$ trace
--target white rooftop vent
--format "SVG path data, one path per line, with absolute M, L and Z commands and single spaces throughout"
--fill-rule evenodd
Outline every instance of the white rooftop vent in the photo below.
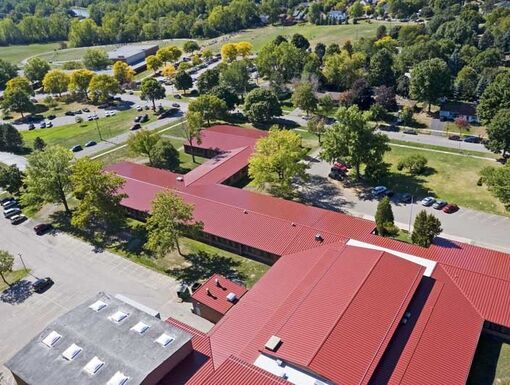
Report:
M 88 373 L 92 375 L 96 374 L 104 365 L 104 362 L 100 360 L 97 356 L 94 356 L 85 366 L 83 369 Z
M 107 385 L 123 385 L 127 383 L 129 379 L 129 377 L 128 377 L 121 372 L 117 371 L 111 378 L 107 383 Z
M 62 336 L 56 332 L 54 331 L 52 331 L 48 336 L 44 338 L 42 342 L 47 346 L 51 348 L 60 340 Z
M 226 298 L 229 302 L 234 303 L 237 299 L 237 297 L 235 293 L 231 292 L 226 296 Z
M 137 332 L 140 334 L 142 334 L 149 329 L 149 325 L 146 324 L 142 322 L 139 322 L 130 329 Z
M 110 320 L 114 322 L 119 323 L 123 321 L 124 319 L 128 317 L 128 314 L 124 312 L 120 311 L 117 311 L 109 317 Z
M 62 355 L 66 360 L 71 361 L 83 350 L 81 347 L 73 343 L 73 344 L 68 347 L 62 354 Z
M 278 348 L 281 342 L 281 339 L 278 337 L 274 335 L 273 336 L 272 335 L 266 343 L 264 347 L 272 351 L 276 351 Z
M 174 339 L 174 338 L 164 333 L 158 337 L 155 341 L 156 342 L 160 344 L 161 346 L 165 347 L 169 345 Z
M 88 307 L 97 312 L 98 312 L 108 306 L 107 305 L 105 302 L 104 302 L 100 300 L 97 301 Z
M 179 176 L 175 179 L 178 181 L 182 181 L 185 179 L 181 176 Z

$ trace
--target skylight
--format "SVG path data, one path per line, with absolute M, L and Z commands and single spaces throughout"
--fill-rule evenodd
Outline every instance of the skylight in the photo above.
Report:
M 139 333 L 139 334 L 143 334 L 145 331 L 149 329 L 149 325 L 146 324 L 142 322 L 139 322 L 130 329 Z
M 126 384 L 129 379 L 129 377 L 118 371 L 111 377 L 111 378 L 107 383 L 107 385 L 122 385 Z
M 96 374 L 104 365 L 104 362 L 100 360 L 97 356 L 94 356 L 85 366 L 83 369 L 88 373 L 92 375 Z
M 53 331 L 45 338 L 44 338 L 42 342 L 47 346 L 51 348 L 60 340 L 62 336 L 56 332 L 54 331 Z
M 72 361 L 83 349 L 79 346 L 73 343 L 62 353 L 62 356 L 66 359 L 70 361 Z
M 100 300 L 96 301 L 96 302 L 89 306 L 89 308 L 97 312 L 98 312 L 104 308 L 107 307 L 107 304 L 104 302 Z
M 117 323 L 119 323 L 129 316 L 128 315 L 128 314 L 121 311 L 117 311 L 109 317 L 109 319 Z
M 160 344 L 161 346 L 165 347 L 169 345 L 174 339 L 174 338 L 164 333 L 164 334 L 161 335 L 154 341 Z

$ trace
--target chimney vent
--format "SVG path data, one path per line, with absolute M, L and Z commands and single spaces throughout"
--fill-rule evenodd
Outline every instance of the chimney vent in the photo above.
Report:
M 321 234 L 319 233 L 318 232 L 315 236 L 315 240 L 319 242 L 322 242 L 324 240 Z
M 181 176 L 179 176 L 176 178 L 176 180 L 181 182 L 185 179 Z

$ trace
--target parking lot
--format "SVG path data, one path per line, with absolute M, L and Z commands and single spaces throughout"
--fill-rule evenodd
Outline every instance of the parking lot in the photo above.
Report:
M 510 218 L 469 209 L 461 207 L 459 211 L 451 214 L 446 214 L 440 210 L 436 210 L 431 207 L 424 207 L 420 204 L 398 203 L 399 195 L 396 191 L 392 205 L 396 223 L 407 230 L 410 222 L 414 222 L 415 215 L 423 209 L 435 215 L 440 219 L 443 229 L 443 236 L 497 249 L 510 250 Z M 329 163 L 316 159 L 310 163 L 309 173 L 311 177 L 309 182 L 300 188 L 304 200 L 308 203 L 325 208 L 344 212 L 371 219 L 375 216 L 378 200 L 373 198 L 370 193 L 370 187 L 363 191 L 352 188 L 345 188 L 344 182 L 334 181 L 328 177 L 331 167 Z M 414 197 L 414 201 L 423 199 L 425 197 Z
M 17 226 L 12 226 L 10 222 L 0 218 L 0 248 L 9 251 L 16 257 L 15 269 L 22 268 L 20 254 L 31 273 L 25 280 L 0 294 L 0 365 L 4 362 L 45 327 L 45 325 L 72 308 L 100 291 L 116 294 L 121 294 L 161 312 L 162 319 L 171 316 L 204 331 L 208 331 L 213 324 L 193 314 L 189 303 L 179 303 L 176 293 L 177 283 L 174 279 L 147 269 L 110 252 L 95 252 L 91 245 L 63 233 L 36 236 L 33 230 L 34 222 L 29 220 Z M 34 281 L 36 277 L 48 277 L 53 279 L 54 285 L 42 294 L 31 293 L 29 281 Z

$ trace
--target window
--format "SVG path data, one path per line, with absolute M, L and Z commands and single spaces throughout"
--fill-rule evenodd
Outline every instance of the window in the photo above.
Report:
M 47 346 L 51 348 L 63 337 L 61 335 L 54 331 L 53 331 L 45 338 L 44 338 L 42 342 Z
M 146 324 L 142 322 L 139 322 L 130 329 L 139 333 L 139 334 L 143 334 L 145 331 L 149 329 L 149 325 Z
M 119 323 L 121 322 L 128 317 L 128 314 L 121 311 L 117 311 L 109 317 L 110 320 L 114 322 Z
M 97 356 L 94 356 L 85 366 L 83 369 L 88 373 L 92 375 L 96 374 L 104 365 L 104 362 L 100 360 Z
M 73 344 L 66 349 L 62 354 L 62 355 L 66 360 L 71 361 L 82 351 L 82 348 L 77 345 L 73 343 Z
M 107 385 L 122 385 L 126 384 L 129 379 L 129 377 L 118 371 L 111 377 L 111 378 L 107 383 Z
M 98 312 L 108 306 L 107 305 L 105 302 L 104 302 L 99 300 L 89 306 L 89 308 L 97 312 Z
M 155 342 L 159 343 L 161 346 L 166 347 L 175 339 L 164 333 L 155 340 Z

